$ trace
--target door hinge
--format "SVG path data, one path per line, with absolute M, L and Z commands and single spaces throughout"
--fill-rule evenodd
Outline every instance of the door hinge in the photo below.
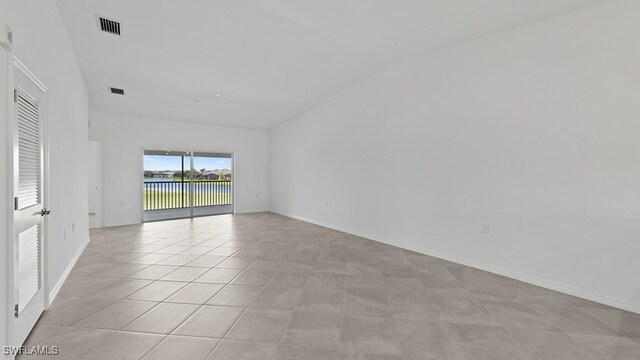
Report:
M 17 318 L 19 317 L 19 305 L 17 304 L 15 304 L 14 309 L 14 317 Z
M 13 94 L 13 99 L 14 103 L 18 103 L 18 90 L 16 89 L 14 89 Z
M 18 197 L 14 197 L 14 210 L 18 210 L 19 205 L 19 201 Z

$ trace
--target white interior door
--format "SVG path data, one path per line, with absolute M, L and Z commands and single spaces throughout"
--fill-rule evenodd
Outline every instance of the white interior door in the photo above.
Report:
M 44 135 L 44 90 L 33 82 L 21 67 L 15 66 L 14 71 L 14 80 L 15 86 L 14 97 L 13 140 L 14 228 L 13 245 L 12 287 L 14 304 L 14 317 L 10 331 L 12 344 L 22 344 L 44 310 L 45 303 L 43 253 L 43 245 L 45 232 L 44 219 L 47 212 L 44 206 L 44 180 L 45 160 Z

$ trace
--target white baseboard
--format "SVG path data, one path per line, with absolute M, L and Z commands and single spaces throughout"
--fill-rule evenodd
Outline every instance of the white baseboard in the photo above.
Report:
M 90 241 L 90 237 L 87 238 L 78 250 L 72 259 L 56 284 L 49 293 L 48 301 L 46 305 L 46 309 L 48 309 L 50 305 L 55 299 L 67 278 L 74 267 Z
M 605 294 L 543 278 L 484 263 L 435 250 L 426 251 L 423 249 L 410 248 L 404 247 L 406 249 L 463 265 L 468 266 L 510 278 L 541 287 L 609 306 L 628 311 L 640 314 L 640 304 L 632 302 Z M 358 236 L 394 246 L 399 246 L 391 240 L 382 238 L 379 236 L 337 226 L 302 216 L 270 210 L 271 212 L 284 216 Z
M 253 214 L 258 213 L 269 212 L 269 210 L 259 208 L 257 209 L 249 209 L 237 210 L 236 209 L 235 214 Z

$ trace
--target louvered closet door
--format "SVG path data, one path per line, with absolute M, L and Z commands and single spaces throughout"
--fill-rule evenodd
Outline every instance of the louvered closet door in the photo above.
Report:
M 14 345 L 22 343 L 44 309 L 43 272 L 43 243 L 44 225 L 42 212 L 43 208 L 43 174 L 44 166 L 43 129 L 44 113 L 43 109 L 44 91 L 18 68 L 14 68 L 15 85 L 14 100 L 15 114 L 13 126 L 14 132 L 14 225 L 15 233 L 13 247 L 13 272 L 14 326 L 12 333 Z

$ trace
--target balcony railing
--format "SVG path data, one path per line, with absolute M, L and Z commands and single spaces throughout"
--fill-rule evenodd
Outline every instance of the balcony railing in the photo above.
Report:
M 158 210 L 188 208 L 191 206 L 191 198 L 190 193 L 193 192 L 193 207 L 200 207 L 226 205 L 230 205 L 232 201 L 232 182 L 227 180 L 196 180 L 192 183 L 185 181 L 144 181 L 144 210 Z

